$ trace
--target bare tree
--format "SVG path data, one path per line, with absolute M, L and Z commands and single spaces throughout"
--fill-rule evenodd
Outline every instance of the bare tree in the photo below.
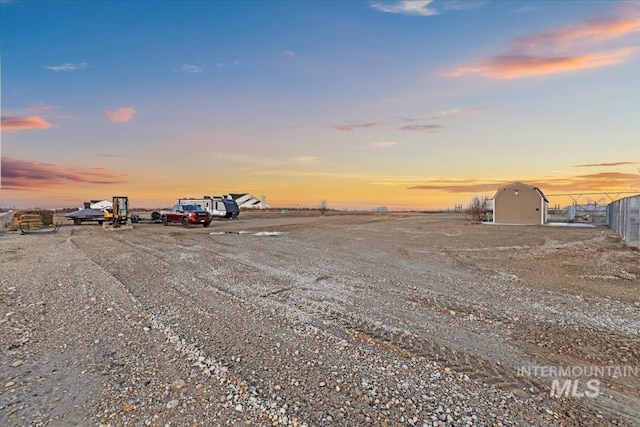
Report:
M 468 218 L 473 221 L 479 223 L 487 219 L 488 216 L 491 211 L 490 206 L 490 198 L 485 195 L 484 197 L 474 196 L 471 203 L 468 206 L 465 212 Z
M 318 208 L 322 216 L 324 216 L 325 213 L 328 209 L 328 205 L 327 200 L 321 200 Z

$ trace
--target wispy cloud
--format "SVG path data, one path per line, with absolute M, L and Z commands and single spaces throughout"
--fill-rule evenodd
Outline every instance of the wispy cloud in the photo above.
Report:
M 436 132 L 444 130 L 445 126 L 437 123 L 423 124 L 415 124 L 416 122 L 437 121 L 447 118 L 459 117 L 472 114 L 476 114 L 487 109 L 481 106 L 476 108 L 453 108 L 440 111 L 430 117 L 426 114 L 421 117 L 395 117 L 380 121 L 357 122 L 353 121 L 340 124 L 336 124 L 325 126 L 303 125 L 285 125 L 284 128 L 289 129 L 331 129 L 343 132 L 350 132 L 384 126 L 396 126 L 401 125 L 400 127 L 396 127 L 395 130 L 404 131 L 419 131 Z
M 46 129 L 55 127 L 36 114 L 31 116 L 3 116 L 1 119 L 1 129 L 4 131 L 20 131 L 34 129 Z
M 4 131 L 11 132 L 35 129 L 48 129 L 58 127 L 50 123 L 50 119 L 71 118 L 68 114 L 59 112 L 57 106 L 50 105 L 43 102 L 40 102 L 34 105 L 20 109 L 16 112 L 2 111 L 1 128 Z
M 425 16 L 431 16 L 439 14 L 436 10 L 430 7 L 434 0 L 401 0 L 399 1 L 378 1 L 371 4 L 371 7 L 379 11 L 389 13 L 414 15 Z
M 332 125 L 328 127 L 339 131 L 348 132 L 361 129 L 365 129 L 377 127 L 381 124 L 377 122 L 369 122 L 365 123 L 351 123 L 339 125 Z
M 410 123 L 419 121 L 430 120 L 437 120 L 446 119 L 465 116 L 468 115 L 480 113 L 488 109 L 484 107 L 467 108 L 457 107 L 453 108 L 443 109 L 437 112 L 433 115 L 429 117 L 426 116 L 422 117 L 397 117 L 396 120 L 402 122 Z
M 580 24 L 511 39 L 507 53 L 478 60 L 473 64 L 455 69 L 447 74 L 452 77 L 475 74 L 501 79 L 508 79 L 570 72 L 617 65 L 629 61 L 639 50 L 635 43 L 625 40 L 625 36 L 640 32 L 640 15 L 637 10 L 628 11 L 620 9 L 615 17 L 590 20 Z M 628 46 L 604 46 L 605 43 L 616 40 Z M 602 45 L 595 51 L 593 45 Z
M 317 126 L 307 125 L 285 125 L 284 128 L 287 129 L 315 129 L 316 127 Z
M 515 14 L 528 14 L 538 10 L 538 8 L 532 5 L 524 5 L 517 8 L 512 12 Z
M 417 121 L 422 120 L 421 118 L 405 117 L 397 117 L 396 120 L 403 122 L 413 122 Z
M 288 57 L 294 57 L 296 56 L 296 52 L 290 50 L 286 50 L 279 53 L 283 56 Z
M 65 63 L 61 65 L 51 66 L 46 66 L 43 68 L 59 72 L 62 71 L 72 71 L 85 69 L 89 66 L 86 62 L 82 62 L 80 63 Z
M 33 161 L 22 160 L 6 157 L 1 157 L 2 185 L 3 189 L 36 189 L 61 185 L 66 185 L 70 183 L 107 184 L 117 184 L 125 182 L 126 174 L 118 173 L 104 169 L 91 169 L 75 167 L 65 167 L 52 164 Z
M 615 65 L 626 62 L 637 52 L 639 48 L 622 48 L 622 49 L 571 56 L 556 56 L 522 55 L 515 54 L 499 56 L 484 60 L 471 67 L 461 68 L 451 72 L 450 76 L 457 77 L 467 74 L 479 74 L 502 79 L 509 79 L 540 75 L 547 75 Z
M 44 118 L 71 118 L 70 114 L 59 112 L 59 108 L 56 106 L 50 105 L 43 102 L 40 102 L 35 105 L 26 108 L 26 111 L 38 113 L 38 115 Z
M 553 178 L 542 178 L 525 182 L 540 188 L 545 194 L 562 193 L 577 193 L 587 191 L 595 192 L 622 191 L 637 187 L 640 180 L 637 174 L 613 172 L 605 172 L 601 173 Z M 432 179 L 423 184 L 409 187 L 408 190 L 436 190 L 451 193 L 479 193 L 494 192 L 499 188 L 512 183 L 518 179 L 510 181 L 500 180 L 478 180 Z
M 431 118 L 437 119 L 453 117 L 457 117 L 472 114 L 476 114 L 484 111 L 487 108 L 479 107 L 473 108 L 452 108 L 440 110 L 436 115 Z
M 512 42 L 513 45 L 524 48 L 541 48 L 557 46 L 569 46 L 575 44 L 584 45 L 596 43 L 601 43 L 613 39 L 617 39 L 632 33 L 640 31 L 640 18 L 636 13 L 636 16 L 622 17 L 614 17 L 607 19 L 598 19 L 590 20 L 582 24 L 553 31 L 537 33 L 532 35 L 515 38 Z
M 182 67 L 182 70 L 189 73 L 202 73 L 204 70 L 204 68 L 200 66 L 188 64 L 184 64 Z
M 633 162 L 625 161 L 623 162 L 606 163 L 584 164 L 575 165 L 572 167 L 612 167 L 626 165 L 631 165 L 640 164 L 640 162 Z
M 448 109 L 442 110 L 438 112 L 438 116 L 456 116 L 460 114 L 463 110 L 459 108 L 450 108 L 452 109 Z
M 310 156 L 297 156 L 299 157 L 294 157 L 289 159 L 290 162 L 299 165 L 310 165 L 316 162 L 317 158 L 318 157 Z
M 54 111 L 57 107 L 50 105 L 47 104 L 43 102 L 38 102 L 37 104 L 32 106 L 28 107 L 27 108 L 28 111 L 41 112 L 49 112 Z
M 420 16 L 431 16 L 438 15 L 443 12 L 452 11 L 460 11 L 479 8 L 485 5 L 487 2 L 483 0 L 474 0 L 470 1 L 464 0 L 450 0 L 439 2 L 435 2 L 435 0 L 385 0 L 371 2 L 371 7 L 379 11 L 389 13 L 409 15 Z M 439 7 L 436 9 L 436 4 Z
M 363 150 L 374 150 L 387 149 L 396 146 L 397 144 L 396 142 L 388 141 L 375 141 L 363 146 L 358 147 L 358 149 Z
M 258 175 L 264 173 L 265 170 L 272 171 L 278 170 L 284 175 L 293 170 L 310 172 L 312 168 L 309 168 L 318 162 L 318 158 L 310 155 L 303 155 L 292 157 L 263 157 L 251 154 L 216 152 L 213 156 L 213 160 L 233 165 L 234 170 L 247 175 Z
M 114 111 L 106 111 L 104 114 L 105 117 L 114 122 L 127 122 L 131 120 L 134 116 L 136 114 L 136 110 L 132 107 L 124 107 L 118 109 Z
M 398 128 L 398 130 L 405 131 L 419 131 L 436 132 L 440 131 L 444 129 L 444 125 L 431 124 L 427 124 L 429 125 L 409 125 Z
M 232 60 L 234 61 L 226 62 L 215 62 L 213 65 L 218 68 L 223 68 L 227 67 L 240 65 L 246 63 L 239 61 L 241 60 Z

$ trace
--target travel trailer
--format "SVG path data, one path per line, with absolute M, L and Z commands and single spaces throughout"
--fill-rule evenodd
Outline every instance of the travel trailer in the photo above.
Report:
M 240 210 L 235 200 L 231 198 L 222 196 L 205 196 L 201 199 L 191 198 L 184 198 L 176 200 L 178 205 L 198 205 L 204 210 L 208 211 L 213 217 L 219 217 L 231 219 L 237 219 Z

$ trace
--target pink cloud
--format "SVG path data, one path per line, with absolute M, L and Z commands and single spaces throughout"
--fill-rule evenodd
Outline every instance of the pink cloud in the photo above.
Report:
M 288 57 L 292 57 L 296 56 L 296 52 L 290 50 L 286 50 L 281 52 L 281 55 Z
M 39 102 L 35 105 L 27 108 L 27 110 L 31 111 L 40 112 L 47 112 L 52 111 L 56 109 L 56 107 L 51 105 L 46 104 L 43 102 Z
M 376 127 L 380 125 L 380 123 L 374 122 L 371 122 L 367 123 L 356 123 L 340 125 L 333 125 L 328 127 L 339 131 L 345 131 L 347 132 L 359 129 L 363 129 Z
M 421 131 L 436 132 L 440 131 L 444 129 L 444 126 L 440 125 L 433 124 L 430 124 L 426 125 L 409 125 L 398 128 L 398 130 L 405 131 Z
M 57 106 L 49 105 L 43 102 L 40 102 L 35 105 L 26 108 L 27 111 L 34 112 L 40 115 L 41 117 L 50 119 L 51 118 L 68 118 L 72 117 L 68 114 L 59 112 L 59 108 Z
M 126 182 L 122 179 L 127 175 L 120 173 L 114 173 L 103 168 L 96 168 L 64 167 L 48 163 L 43 163 L 34 161 L 22 160 L 6 157 L 1 157 L 2 189 L 34 189 L 64 185 L 71 183 L 108 184 L 114 184 Z
M 636 48 L 625 48 L 616 50 L 571 56 L 552 56 L 517 54 L 499 56 L 484 60 L 477 64 L 452 71 L 449 76 L 457 77 L 467 74 L 479 74 L 502 79 L 510 79 L 528 76 L 553 74 L 616 65 L 625 62 L 639 50 Z
M 21 117 L 17 116 L 7 116 L 1 118 L 1 129 L 4 131 L 17 131 L 33 129 L 47 129 L 53 127 L 52 125 L 39 116 L 34 115 L 32 116 L 25 116 Z
M 613 39 L 619 38 L 631 33 L 640 31 L 640 18 L 637 14 L 633 16 L 621 18 L 599 19 L 595 19 L 578 26 L 547 32 L 535 34 L 530 36 L 520 37 L 513 40 L 513 44 L 519 46 L 527 48 L 533 48 L 541 46 L 554 46 L 559 44 L 564 45 L 577 42 L 585 43 L 602 42 Z
M 573 165 L 575 166 L 573 167 L 610 167 L 614 166 L 631 165 L 640 164 L 640 162 L 621 161 L 623 162 L 604 163 L 586 164 Z
M 627 47 L 609 45 L 600 47 L 598 52 L 593 50 L 595 43 L 603 43 L 613 41 L 625 42 L 624 36 L 640 32 L 640 16 L 637 10 L 616 10 L 617 17 L 590 20 L 583 23 L 554 30 L 516 38 L 511 41 L 511 50 L 507 53 L 479 60 L 474 63 L 451 71 L 446 75 L 454 77 L 470 74 L 478 74 L 500 79 L 507 79 L 560 73 L 612 66 L 627 62 L 639 51 L 635 43 L 630 44 L 627 38 Z
M 127 122 L 131 120 L 134 116 L 136 114 L 136 110 L 132 107 L 124 107 L 118 109 L 114 111 L 106 111 L 104 114 L 108 119 L 114 122 Z

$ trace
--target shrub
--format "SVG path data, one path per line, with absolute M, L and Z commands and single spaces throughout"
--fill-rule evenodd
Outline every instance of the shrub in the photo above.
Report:
M 320 203 L 318 208 L 322 216 L 324 216 L 325 213 L 328 209 L 328 205 L 327 200 L 322 200 Z
M 491 212 L 490 205 L 490 198 L 487 196 L 481 197 L 475 196 L 470 203 L 467 208 L 465 212 L 468 218 L 474 222 L 479 223 L 486 220 L 488 216 Z

